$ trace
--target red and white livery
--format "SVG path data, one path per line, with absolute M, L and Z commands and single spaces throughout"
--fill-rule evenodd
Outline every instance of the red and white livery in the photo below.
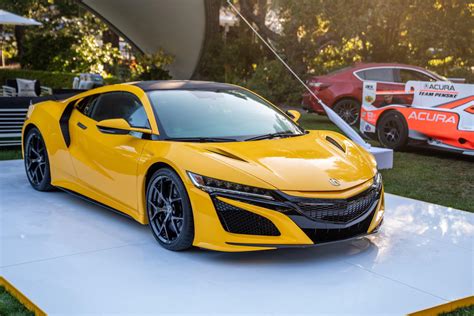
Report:
M 468 84 L 459 84 L 443 81 L 433 81 L 429 82 L 419 81 L 408 81 L 405 85 L 405 89 L 398 91 L 377 90 L 377 82 L 364 81 L 360 128 L 361 132 L 370 137 L 378 139 L 383 146 L 394 149 L 400 149 L 408 144 L 427 145 L 446 150 L 453 151 L 468 155 L 474 155 L 474 85 Z M 406 96 L 412 96 L 412 104 L 399 104 L 401 100 L 407 100 Z M 394 102 L 386 102 L 390 99 Z

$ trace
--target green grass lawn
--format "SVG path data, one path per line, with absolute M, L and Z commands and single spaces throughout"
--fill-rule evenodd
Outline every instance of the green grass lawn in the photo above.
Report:
M 474 305 L 471 305 L 471 306 L 460 308 L 455 310 L 451 312 L 444 313 L 438 314 L 441 316 L 473 316 L 474 314 Z
M 20 159 L 22 158 L 21 154 L 21 150 L 18 146 L 17 148 L 10 148 L 4 149 L 6 148 L 0 148 L 0 160 L 7 160 L 16 159 Z
M 390 170 L 382 170 L 386 192 L 468 211 L 474 212 L 474 158 L 461 155 L 419 148 L 409 148 L 402 152 L 395 152 L 394 159 L 394 168 Z M 338 128 L 325 117 L 313 114 L 304 114 L 300 120 L 300 124 L 307 129 L 325 129 L 338 131 Z M 21 152 L 17 149 L 0 149 L 0 160 L 21 158 Z M 377 144 L 371 141 L 372 144 Z
M 34 316 L 33 312 L 25 308 L 18 300 L 8 293 L 4 287 L 0 285 L 0 315 L 25 316 Z

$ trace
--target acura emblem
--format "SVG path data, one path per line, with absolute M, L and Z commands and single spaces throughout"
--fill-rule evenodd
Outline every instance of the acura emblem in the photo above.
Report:
M 340 182 L 337 180 L 333 178 L 330 178 L 329 181 L 333 186 L 340 186 Z

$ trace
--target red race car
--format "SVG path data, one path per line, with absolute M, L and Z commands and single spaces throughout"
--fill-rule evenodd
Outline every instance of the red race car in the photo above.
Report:
M 359 63 L 354 66 L 341 69 L 323 76 L 318 76 L 310 78 L 306 83 L 323 102 L 330 107 L 347 122 L 352 126 L 358 126 L 360 118 L 360 112 L 362 97 L 363 80 L 378 81 L 378 90 L 403 90 L 405 83 L 411 80 L 418 81 L 447 81 L 448 79 L 420 67 L 393 63 Z M 309 112 L 313 112 L 324 114 L 323 109 L 311 95 L 307 92 L 303 94 L 302 107 Z M 403 103 L 411 104 L 412 100 L 407 98 Z

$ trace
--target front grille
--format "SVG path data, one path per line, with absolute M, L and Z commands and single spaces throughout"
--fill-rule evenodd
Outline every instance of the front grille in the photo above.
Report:
M 305 200 L 295 203 L 304 214 L 314 220 L 335 223 L 347 223 L 353 221 L 367 212 L 372 204 L 379 199 L 379 193 L 374 189 L 370 189 L 352 198 L 344 200 L 330 199 L 303 199 Z
M 375 212 L 375 209 L 368 217 L 361 221 L 351 226 L 344 228 L 322 229 L 303 229 L 307 236 L 315 243 L 322 243 L 335 241 L 347 239 L 355 237 L 361 235 L 366 234 L 369 228 Z
M 252 235 L 275 236 L 280 236 L 280 233 L 276 226 L 268 219 L 259 215 L 228 204 L 214 197 L 213 202 L 222 225 L 225 230 L 231 233 Z

